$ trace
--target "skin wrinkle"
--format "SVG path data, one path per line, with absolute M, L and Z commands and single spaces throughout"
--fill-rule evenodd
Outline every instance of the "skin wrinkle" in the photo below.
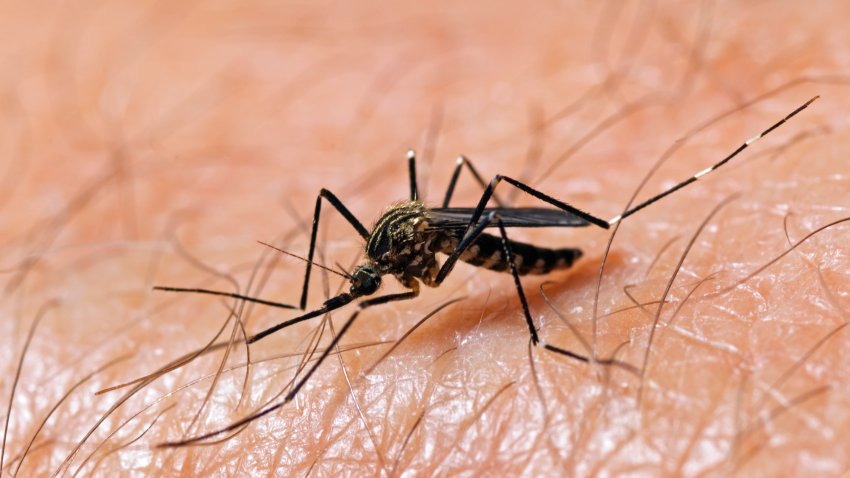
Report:
M 791 253 L 781 222 L 793 210 L 794 240 L 847 215 L 845 148 L 848 76 L 846 6 L 827 2 L 740 5 L 718 0 L 687 6 L 676 2 L 540 5 L 536 8 L 486 3 L 378 6 L 370 1 L 339 5 L 244 2 L 239 6 L 205 2 L 84 2 L 73 7 L 48 8 L 53 2 L 11 4 L 0 20 L 4 139 L 3 176 L 0 263 L 7 292 L 0 297 L 0 397 L 10 397 L 16 357 L 39 306 L 55 296 L 64 303 L 40 327 L 26 357 L 10 420 L 3 476 L 51 475 L 88 430 L 132 388 L 99 396 L 93 392 L 128 381 L 139 388 L 80 447 L 62 474 L 185 476 L 263 475 L 302 476 L 377 473 L 381 464 L 362 422 L 370 423 L 387 474 L 426 473 L 445 457 L 441 472 L 546 476 L 646 473 L 837 476 L 850 467 L 848 342 L 836 327 L 848 305 L 847 223 L 824 229 Z M 719 172 L 624 221 L 613 243 L 599 291 L 599 313 L 591 311 L 607 233 L 596 230 L 508 230 L 510 238 L 549 247 L 580 247 L 586 255 L 569 271 L 523 280 L 533 316 L 545 341 L 584 354 L 583 345 L 540 296 L 540 283 L 566 321 L 587 335 L 598 314 L 597 354 L 640 366 L 652 322 L 640 310 L 656 308 L 680 243 L 663 252 L 670 238 L 685 237 L 720 199 L 738 191 L 743 197 L 708 226 L 671 292 L 652 347 L 652 380 L 644 397 L 645 421 L 636 420 L 637 378 L 619 371 L 602 378 L 594 367 L 544 352 L 528 357 L 528 332 L 509 276 L 460 265 L 438 290 L 426 289 L 416 301 L 367 309 L 339 345 L 353 392 L 332 356 L 294 402 L 214 446 L 159 451 L 154 445 L 183 436 L 208 389 L 190 386 L 147 409 L 156 399 L 198 378 L 220 375 L 195 432 L 225 427 L 288 389 L 298 367 L 307 367 L 330 343 L 317 318 L 254 343 L 248 372 L 242 337 L 297 314 L 248 304 L 226 363 L 222 344 L 156 381 L 130 382 L 200 349 L 235 311 L 216 298 L 151 292 L 151 285 L 226 287 L 190 265 L 168 242 L 179 214 L 181 247 L 213 269 L 234 277 L 236 289 L 285 303 L 298 301 L 304 264 L 256 246 L 259 239 L 306 257 L 303 227 L 280 203 L 284 200 L 307 222 L 319 188 L 332 189 L 365 225 L 407 193 L 405 150 L 415 148 L 421 159 L 420 187 L 432 205 L 440 201 L 457 155 L 466 153 L 487 180 L 495 173 L 538 179 L 541 191 L 607 218 L 618 213 L 654 161 L 692 126 L 725 114 L 722 121 L 693 136 L 642 190 L 642 198 L 714 162 L 736 145 L 816 93 L 821 100 Z M 326 265 L 348 264 L 363 247 L 356 234 L 332 211 L 324 215 Z M 452 203 L 462 207 L 476 201 L 481 188 L 464 173 Z M 469 299 L 450 305 L 394 349 L 392 345 L 438 304 L 462 295 Z M 77 387 L 44 428 L 24 461 L 18 457 L 51 407 Z M 136 355 L 76 385 L 80 379 L 130 351 Z M 516 384 L 490 402 L 482 420 L 471 426 L 484 403 L 509 382 Z M 142 421 L 108 436 L 122 422 L 144 410 Z M 252 269 L 265 252 L 268 266 L 251 281 Z M 522 194 L 510 193 L 513 204 L 538 206 Z M 350 305 L 334 316 L 336 331 L 353 309 Z M 634 283 L 641 308 L 622 291 Z M 720 293 L 756 270 L 758 274 L 736 289 Z M 296 356 L 271 362 L 256 359 L 275 354 Z M 321 293 L 313 293 L 307 307 L 320 306 Z M 389 278 L 381 292 L 401 291 Z M 354 351 L 352 345 L 389 341 Z M 363 419 L 349 399 L 356 393 Z

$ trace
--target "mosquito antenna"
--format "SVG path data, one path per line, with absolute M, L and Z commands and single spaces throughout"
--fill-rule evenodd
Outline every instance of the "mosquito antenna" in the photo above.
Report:
M 812 103 L 820 97 L 814 96 L 803 104 L 759 134 L 747 140 L 732 152 L 717 163 L 701 171 L 661 193 L 650 198 L 608 221 L 609 225 L 612 225 L 669 195 L 695 182 L 701 178 L 718 169 L 731 160 L 752 144 L 770 133 L 806 108 Z
M 341 272 L 345 273 L 346 276 L 350 279 L 354 278 L 353 277 L 352 275 L 348 273 L 345 267 L 341 265 L 338 261 L 335 261 L 335 264 Z
M 325 266 L 314 261 L 311 261 L 305 258 L 295 254 L 279 248 L 267 243 L 260 241 L 256 241 L 265 246 L 275 250 L 286 255 L 299 259 L 305 262 L 310 262 L 317 267 L 347 279 L 352 279 L 351 275 L 345 272 L 338 271 L 334 269 Z

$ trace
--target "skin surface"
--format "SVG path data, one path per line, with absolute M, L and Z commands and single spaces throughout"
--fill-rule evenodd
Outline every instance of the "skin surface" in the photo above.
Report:
M 15 2 L 1 15 L 0 242 L 0 391 L 3 419 L 15 386 L 5 445 L 3 476 L 15 474 L 23 451 L 57 402 L 17 475 L 172 476 L 725 476 L 842 476 L 850 467 L 850 333 L 850 259 L 847 223 L 823 230 L 762 271 L 810 231 L 850 216 L 847 160 L 850 69 L 848 14 L 838 2 L 572 2 L 528 7 L 477 2 L 431 4 L 228 2 Z M 584 355 L 615 356 L 644 373 L 588 364 L 529 347 L 528 332 L 510 276 L 459 265 L 439 290 L 424 288 L 419 299 L 366 310 L 294 402 L 216 445 L 158 450 L 158 444 L 220 429 L 282 398 L 318 332 L 322 351 L 333 333 L 318 317 L 246 347 L 240 339 L 299 313 L 201 295 L 154 293 L 153 285 L 220 289 L 297 305 L 305 265 L 256 243 L 261 240 L 305 256 L 313 204 L 320 187 L 331 189 L 367 225 L 408 193 L 405 150 L 419 151 L 420 187 L 431 205 L 440 202 L 457 154 L 469 156 L 486 179 L 501 172 L 604 218 L 617 216 L 657 159 L 674 145 L 682 145 L 639 195 L 641 200 L 708 166 L 816 94 L 822 99 L 718 172 L 623 222 L 607 258 L 593 325 L 598 273 L 610 233 L 599 229 L 510 230 L 511 238 L 553 247 L 581 247 L 586 255 L 569 271 L 523 281 L 543 341 Z M 317 262 L 350 271 L 363 245 L 354 231 L 325 203 Z M 233 342 L 151 382 L 95 396 L 96 391 L 147 375 L 211 343 Z M 315 309 L 345 281 L 315 269 L 307 309 Z M 481 188 L 464 172 L 453 205 L 474 205 Z M 392 344 L 442 303 L 462 297 L 430 318 L 392 351 Z M 540 205 L 502 185 L 500 197 L 520 205 Z M 39 322 L 15 382 L 23 348 L 37 316 Z M 332 314 L 337 332 L 355 307 Z M 381 293 L 403 291 L 387 276 Z M 654 326 L 660 298 L 667 300 Z

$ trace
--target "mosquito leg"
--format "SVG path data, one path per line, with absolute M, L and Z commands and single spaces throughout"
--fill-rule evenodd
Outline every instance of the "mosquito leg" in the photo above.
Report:
M 364 239 L 368 238 L 369 232 L 362 224 L 343 204 L 332 192 L 322 189 L 317 197 L 314 213 L 309 252 L 306 262 L 305 278 L 302 288 L 302 295 L 298 306 L 255 298 L 240 294 L 206 289 L 169 287 L 156 286 L 152 289 L 163 291 L 196 293 L 228 297 L 280 308 L 305 310 L 316 242 L 321 209 L 321 203 L 323 198 L 329 202 L 354 228 Z
M 701 171 L 689 178 L 654 196 L 611 219 L 608 223 L 612 225 L 652 204 L 673 193 L 695 182 L 701 178 L 718 169 L 730 161 L 753 143 L 764 137 L 802 111 L 806 108 L 819 97 L 815 96 L 757 135 L 749 139 L 721 160 L 712 166 Z
M 475 209 L 458 245 L 442 265 L 435 279 L 435 283 L 439 285 L 451 271 L 462 253 L 467 249 L 495 217 L 495 212 L 490 212 L 486 218 L 479 223 L 489 200 L 493 197 L 495 189 L 502 181 L 506 182 L 534 197 L 559 208 L 580 218 L 590 223 L 606 229 L 610 227 L 608 222 L 560 201 L 514 179 L 497 174 L 485 188 L 484 192 Z M 454 185 L 450 184 L 450 191 Z
M 541 346 L 548 351 L 587 363 L 592 362 L 589 358 L 571 351 L 542 342 L 540 342 L 538 333 L 532 319 L 526 297 L 524 293 L 519 275 L 504 225 L 499 219 L 496 219 L 499 228 L 504 254 L 510 268 L 516 288 L 530 332 L 532 344 Z M 637 369 L 633 366 L 627 363 L 614 359 L 594 359 L 593 362 L 608 366 L 611 365 L 620 367 L 633 373 L 638 373 Z
M 342 327 L 329 345 L 300 380 L 296 384 L 293 388 L 286 396 L 284 402 L 288 402 L 292 400 L 324 361 L 329 354 L 333 352 L 341 339 L 361 312 L 367 308 L 392 302 L 408 300 L 416 298 L 419 294 L 418 282 L 412 282 L 413 286 L 411 290 L 407 292 L 387 295 L 361 301 L 356 309 Z
M 476 226 L 472 231 L 467 233 L 444 262 L 437 274 L 434 280 L 435 287 L 440 285 L 451 271 L 459 258 L 474 242 L 478 238 L 485 228 L 489 226 L 495 216 L 495 212 L 490 212 L 481 223 Z
M 448 207 L 452 197 L 460 174 L 464 166 L 466 166 L 474 177 L 482 189 L 486 189 L 487 184 L 469 159 L 464 156 L 460 156 L 457 160 L 455 168 L 450 180 L 442 205 L 443 209 Z M 503 203 L 495 194 L 493 197 L 494 202 L 500 207 L 505 207 Z
M 410 186 L 410 201 L 417 201 L 419 197 L 418 193 L 418 189 L 416 173 L 416 163 L 415 152 L 412 150 L 408 150 L 407 154 Z
M 184 446 L 201 442 L 238 429 L 281 408 L 294 399 L 297 394 L 326 359 L 335 349 L 341 339 L 346 333 L 361 312 L 367 308 L 396 301 L 410 300 L 418 296 L 419 292 L 418 283 L 413 283 L 409 292 L 387 295 L 365 300 L 359 303 L 358 307 L 352 314 L 328 346 L 305 374 L 298 381 L 282 401 L 278 402 L 220 429 L 188 439 L 175 442 L 168 442 L 160 444 L 160 448 Z
M 535 198 L 554 206 L 564 211 L 574 215 L 590 223 L 605 229 L 610 227 L 609 222 L 578 209 L 568 204 L 558 200 L 527 185 L 512 178 L 501 175 L 496 175 L 487 186 L 478 203 L 474 211 L 467 227 L 466 231 L 472 230 L 480 219 L 497 186 L 503 181 L 528 194 Z
M 309 283 L 314 256 L 321 210 L 321 204 L 323 198 L 329 202 L 354 228 L 364 239 L 368 238 L 369 232 L 362 224 L 343 204 L 333 193 L 328 190 L 323 188 L 316 200 L 309 248 L 305 271 L 305 275 L 299 307 L 302 310 L 306 309 Z
M 293 305 L 251 297 L 240 294 L 199 288 L 185 288 L 173 287 L 155 286 L 152 290 L 171 292 L 192 293 L 213 295 L 227 297 L 279 308 L 290 309 L 298 309 L 298 307 Z
M 693 176 L 654 196 L 619 215 L 607 221 L 556 199 L 519 181 L 503 175 L 496 175 L 486 187 L 470 221 L 467 231 L 472 230 L 482 215 L 489 201 L 494 195 L 496 187 L 503 181 L 528 194 L 540 200 L 579 217 L 592 224 L 607 229 L 627 217 L 671 194 L 695 182 L 704 176 L 718 169 L 731 160 L 756 141 L 764 137 L 805 109 L 819 97 L 815 96 L 757 135 L 746 141 L 716 164 L 697 173 Z M 454 189 L 461 166 L 466 163 L 475 175 L 475 171 L 467 159 L 463 158 L 459 162 L 451 181 L 444 202 L 444 208 L 450 199 Z M 476 178 L 480 181 L 480 175 L 476 174 Z
M 520 300 L 525 318 L 530 332 L 532 344 L 536 346 L 539 342 L 539 337 L 530 312 L 526 297 L 523 290 L 519 274 L 512 253 L 505 228 L 501 220 L 497 218 L 496 220 L 499 228 L 504 256 L 508 264 L 515 283 L 517 294 Z
M 609 226 L 608 222 L 560 201 L 509 177 L 496 175 L 486 187 L 475 209 L 459 244 L 446 260 L 435 278 L 435 283 L 440 284 L 450 272 L 461 255 L 490 223 L 495 218 L 493 211 L 480 223 L 481 218 L 490 199 L 494 196 L 495 188 L 503 181 L 508 183 L 534 197 L 555 206 L 588 222 L 607 229 Z M 480 181 L 480 177 L 466 159 L 461 156 L 449 186 L 444 204 L 450 200 L 458 175 L 463 164 L 467 164 Z
M 487 227 L 495 220 L 499 228 L 501 237 L 504 256 L 509 265 L 516 289 L 530 333 L 532 344 L 541 346 L 548 351 L 586 363 L 593 362 L 607 366 L 615 366 L 636 374 L 639 373 L 635 367 L 627 363 L 612 358 L 604 359 L 591 359 L 587 357 L 556 346 L 541 342 L 532 318 L 526 297 L 522 285 L 504 225 L 498 218 L 495 212 L 490 212 L 458 245 L 441 268 L 435 280 L 437 284 L 441 283 L 452 269 L 461 254 L 469 248 L 483 231 Z

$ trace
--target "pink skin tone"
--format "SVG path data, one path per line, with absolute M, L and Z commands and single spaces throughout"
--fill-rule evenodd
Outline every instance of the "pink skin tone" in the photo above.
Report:
M 7 436 L 4 476 L 16 470 L 22 452 L 51 407 L 80 380 L 111 360 L 128 357 L 85 382 L 58 408 L 23 463 L 20 477 L 54 473 L 91 427 L 128 389 L 95 396 L 94 392 L 144 375 L 210 343 L 243 337 L 228 319 L 233 300 L 150 291 L 154 284 L 234 290 L 230 276 L 244 289 L 260 256 L 277 260 L 258 297 L 295 304 L 299 298 L 304 264 L 258 245 L 258 239 L 306 256 L 308 224 L 319 188 L 332 189 L 367 227 L 386 206 L 407 196 L 405 150 L 420 152 L 420 182 L 430 204 L 439 203 L 457 154 L 468 155 L 487 180 L 496 172 L 522 178 L 548 194 L 608 219 L 619 213 L 658 157 L 692 129 L 725 112 L 730 116 L 691 137 L 638 195 L 643 199 L 713 163 L 814 95 L 823 98 L 723 169 L 623 222 L 609 254 L 592 325 L 597 276 L 610 233 L 599 229 L 509 230 L 515 239 L 553 247 L 581 247 L 586 253 L 572 270 L 523 281 L 542 340 L 577 353 L 616 357 L 644 370 L 642 377 L 621 369 L 589 365 L 533 348 L 529 359 L 528 333 L 510 276 L 459 265 L 439 289 L 423 288 L 419 299 L 366 310 L 296 400 L 217 446 L 159 449 L 155 445 L 222 428 L 281 396 L 321 317 L 252 344 L 250 380 L 242 397 L 246 346 L 208 354 L 144 387 L 108 417 L 60 471 L 111 476 L 123 469 L 164 476 L 354 474 L 587 476 L 628 472 L 652 475 L 839 475 L 850 466 L 850 370 L 847 366 L 850 280 L 846 224 L 826 229 L 733 290 L 724 289 L 767 264 L 818 227 L 849 216 L 846 159 L 850 36 L 838 3 L 761 5 L 609 3 L 527 8 L 475 4 L 320 6 L 121 3 L 40 7 L 20 4 L 3 15 L 4 102 L 0 178 L 5 296 L 0 301 L 1 396 L 4 416 L 20 355 L 34 318 L 49 303 L 24 359 Z M 318 263 L 350 269 L 363 243 L 330 207 L 324 207 Z M 248 334 L 299 314 L 295 311 L 256 306 L 240 311 Z M 464 172 L 453 204 L 472 205 L 481 189 Z M 463 297 L 428 320 L 371 370 L 396 340 L 440 304 Z M 314 269 L 308 311 L 325 300 L 321 270 Z M 206 379 L 143 411 L 161 396 L 222 368 L 218 380 Z M 706 224 L 679 268 L 686 247 L 713 209 L 737 192 Z M 583 137 L 618 112 L 622 117 L 584 145 Z M 436 153 L 428 157 L 428 132 L 441 118 Z M 580 340 L 540 295 L 545 280 L 548 299 L 581 334 Z M 656 327 L 657 302 L 678 269 Z M 332 314 L 336 331 L 355 308 L 350 306 Z M 792 84 L 745 109 L 740 106 L 785 84 Z M 330 274 L 326 292 L 335 294 L 342 280 Z M 387 276 L 381 294 L 403 290 Z M 142 411 L 106 442 L 108 434 Z M 538 205 L 518 194 L 516 204 Z M 284 353 L 297 357 L 262 361 Z

